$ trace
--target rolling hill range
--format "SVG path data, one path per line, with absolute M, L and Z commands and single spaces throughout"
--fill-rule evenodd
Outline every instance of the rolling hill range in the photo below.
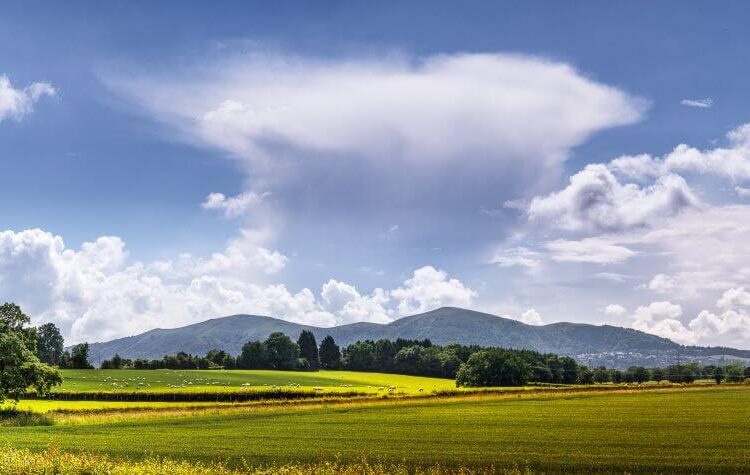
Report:
M 214 348 L 222 349 L 237 355 L 246 341 L 265 339 L 270 333 L 280 331 L 295 339 L 303 329 L 312 330 L 319 342 L 325 335 L 331 335 L 342 347 L 358 340 L 387 338 L 428 339 L 438 344 L 458 343 L 511 348 L 525 348 L 571 356 L 585 364 L 624 367 L 632 365 L 652 366 L 673 364 L 679 359 L 705 362 L 727 360 L 750 360 L 750 351 L 725 348 L 685 347 L 667 339 L 635 330 L 606 325 L 601 326 L 569 323 L 556 323 L 540 326 L 528 325 L 515 320 L 459 308 L 445 307 L 428 312 L 399 319 L 387 324 L 367 323 L 363 322 L 329 328 L 312 327 L 265 316 L 237 315 L 218 318 L 175 329 L 155 329 L 138 335 L 100 343 L 91 344 L 90 360 L 96 363 L 117 353 L 122 357 L 154 359 L 181 351 L 201 355 Z

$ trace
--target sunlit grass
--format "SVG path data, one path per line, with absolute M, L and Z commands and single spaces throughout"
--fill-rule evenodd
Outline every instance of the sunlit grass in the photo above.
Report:
M 52 443 L 67 451 L 88 450 L 118 459 L 140 460 L 151 457 L 167 457 L 206 464 L 224 460 L 229 468 L 308 464 L 336 460 L 344 464 L 355 463 L 363 457 L 403 466 L 432 466 L 495 467 L 512 470 L 519 467 L 542 471 L 669 472 L 740 472 L 750 465 L 750 433 L 745 426 L 750 418 L 750 388 L 746 386 L 611 388 L 490 392 L 444 396 L 371 398 L 362 400 L 300 401 L 268 401 L 244 405 L 87 413 L 50 413 L 50 417 L 64 419 L 52 426 L 7 427 L 0 431 L 0 445 L 42 451 Z

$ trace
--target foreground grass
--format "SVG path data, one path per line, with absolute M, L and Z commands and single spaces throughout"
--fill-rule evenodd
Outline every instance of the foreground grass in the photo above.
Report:
M 588 393 L 478 395 L 447 398 L 373 400 L 314 404 L 255 406 L 247 410 L 187 413 L 182 417 L 116 419 L 112 422 L 29 427 L 4 427 L 0 432 L 0 445 L 43 452 L 51 443 L 62 450 L 76 452 L 84 449 L 119 459 L 140 460 L 150 457 L 168 457 L 205 463 L 223 459 L 231 468 L 310 464 L 337 459 L 345 465 L 365 458 L 403 466 L 483 467 L 492 466 L 503 469 L 527 468 L 543 471 L 570 471 L 743 472 L 750 464 L 750 431 L 746 430 L 750 414 L 750 387 L 734 387 L 678 390 Z
M 28 450 L 8 449 L 0 452 L 0 474 L 49 474 L 64 475 L 68 474 L 147 475 L 161 475 L 167 473 L 174 475 L 268 475 L 272 474 L 293 475 L 430 475 L 470 475 L 484 473 L 498 473 L 512 475 L 521 474 L 520 469 L 497 470 L 493 467 L 446 467 L 439 465 L 416 467 L 401 463 L 371 462 L 366 459 L 348 462 L 332 461 L 324 461 L 309 463 L 299 463 L 261 467 L 249 467 L 233 468 L 220 461 L 208 463 L 181 461 L 168 458 L 153 457 L 138 461 L 120 460 L 87 452 L 65 453 L 54 447 L 39 453 L 34 453 Z

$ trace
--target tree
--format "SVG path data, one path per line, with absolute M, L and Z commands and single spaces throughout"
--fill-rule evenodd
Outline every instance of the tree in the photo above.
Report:
M 744 372 L 745 368 L 743 364 L 739 363 L 735 363 L 729 365 L 724 368 L 724 372 L 727 382 L 742 382 L 744 379 Z
M 594 382 L 593 373 L 586 365 L 580 365 L 578 372 L 578 384 L 593 384 Z
M 599 383 L 607 383 L 611 381 L 611 376 L 609 371 L 603 366 L 598 366 L 593 372 L 593 378 L 594 382 Z
M 217 368 L 232 369 L 236 366 L 236 361 L 234 357 L 226 351 L 217 349 L 214 349 L 207 352 L 205 359 L 211 363 Z
M 263 369 L 269 367 L 267 356 L 266 347 L 264 343 L 260 341 L 251 341 L 243 345 L 241 353 L 237 359 L 237 367 L 244 369 Z
M 724 371 L 722 367 L 717 366 L 714 370 L 713 375 L 715 381 L 717 385 L 721 383 L 724 379 Z
M 70 364 L 71 369 L 92 369 L 93 367 L 89 361 L 89 343 L 81 343 L 73 347 L 71 351 Z
M 474 353 L 459 369 L 456 379 L 457 386 L 470 387 L 505 386 L 518 386 L 526 384 L 530 374 L 530 370 L 527 364 L 515 353 L 499 349 L 489 349 Z
M 52 323 L 46 323 L 39 327 L 37 333 L 37 355 L 40 361 L 50 365 L 59 365 L 63 354 L 64 340 L 58 328 Z
M 346 348 L 344 352 L 344 364 L 347 369 L 358 371 L 370 371 L 374 369 L 375 359 L 375 344 L 370 340 L 356 342 Z
M 6 303 L 0 307 L 0 402 L 9 397 L 17 399 L 31 387 L 40 395 L 46 395 L 52 387 L 62 383 L 62 377 L 58 370 L 40 361 L 36 354 L 36 332 L 24 326 L 31 321 L 17 305 Z
M 625 374 L 625 378 L 627 382 L 631 382 L 642 383 L 649 380 L 650 376 L 649 371 L 645 367 L 639 366 L 630 366 Z
M 300 349 L 300 357 L 306 359 L 310 370 L 316 370 L 320 367 L 318 346 L 314 334 L 308 330 L 303 330 L 300 335 L 297 342 Z
M 569 357 L 561 357 L 559 359 L 562 365 L 562 370 L 563 374 L 562 383 L 565 384 L 575 384 L 578 380 L 578 370 L 579 368 L 577 362 L 573 358 Z
M 267 359 L 273 369 L 293 369 L 297 366 L 299 354 L 299 346 L 295 343 L 286 335 L 280 332 L 274 332 L 264 342 L 266 349 Z
M 333 338 L 328 334 L 321 342 L 319 350 L 320 366 L 325 369 L 336 369 L 340 367 L 341 363 L 341 354 L 339 346 L 335 342 Z
M 651 372 L 651 379 L 657 382 L 663 380 L 665 376 L 664 371 L 660 368 L 653 368 Z
M 386 371 L 384 372 L 392 371 L 394 364 L 394 358 L 397 352 L 394 343 L 387 339 L 381 339 L 375 342 L 375 365 L 379 371 Z
M 12 333 L 22 340 L 23 344 L 31 351 L 36 353 L 37 335 L 36 328 L 25 326 L 30 323 L 30 318 L 24 314 L 19 306 L 12 303 L 5 303 L 0 308 L 0 333 Z

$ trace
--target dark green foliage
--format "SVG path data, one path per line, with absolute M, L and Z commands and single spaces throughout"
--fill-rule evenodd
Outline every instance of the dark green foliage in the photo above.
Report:
M 288 336 L 280 332 L 274 332 L 264 342 L 266 349 L 267 360 L 272 369 L 283 369 L 287 370 L 296 368 L 297 366 L 300 351 L 298 345 L 291 340 Z
M 721 384 L 721 383 L 724 379 L 724 372 L 723 368 L 717 366 L 714 370 L 713 376 L 716 383 L 717 384 Z
M 319 356 L 321 367 L 325 369 L 338 369 L 341 365 L 341 352 L 339 347 L 331 336 L 327 335 L 321 342 L 319 350 Z
M 0 306 L 0 334 L 8 333 L 13 334 L 20 339 L 26 348 L 35 353 L 36 353 L 37 337 L 37 332 L 36 328 L 30 327 L 26 327 L 30 322 L 30 318 L 24 314 L 18 305 L 11 303 L 6 303 Z
M 212 363 L 215 367 L 219 368 L 230 369 L 234 369 L 236 365 L 236 359 L 232 355 L 227 352 L 223 350 L 218 349 L 214 349 L 207 352 L 205 358 Z
M 511 350 L 498 349 L 480 350 L 472 355 L 465 364 L 461 366 L 456 377 L 456 385 L 463 387 L 512 386 L 520 386 L 528 383 L 531 373 L 528 364 L 521 359 L 517 353 Z
M 305 359 L 307 364 L 305 369 L 316 370 L 320 367 L 319 360 L 319 355 L 317 343 L 314 334 L 308 330 L 303 330 L 298 339 L 297 344 L 299 347 L 300 357 Z
M 267 368 L 269 365 L 267 358 L 265 343 L 258 341 L 252 341 L 247 343 L 242 347 L 242 351 L 237 360 L 237 367 L 244 369 L 260 369 Z
M 585 366 L 580 366 L 578 372 L 578 377 L 577 384 L 594 384 L 593 373 L 589 368 Z
M 660 368 L 653 368 L 651 371 L 651 379 L 654 381 L 658 381 L 656 382 L 663 380 L 665 375 L 663 370 Z
M 630 383 L 634 382 L 637 383 L 642 383 L 647 381 L 651 379 L 651 375 L 649 371 L 644 367 L 640 366 L 631 366 L 625 373 L 623 378 L 625 382 Z
M 44 363 L 40 362 L 36 354 L 36 330 L 24 327 L 30 320 L 17 305 L 6 303 L 0 307 L 0 402 L 9 397 L 17 399 L 32 386 L 41 396 L 47 394 L 53 386 L 61 384 L 62 380 L 60 372 Z
M 70 369 L 89 369 L 93 368 L 89 361 L 89 343 L 81 343 L 73 347 L 70 354 Z
M 131 366 L 130 360 L 124 360 L 118 355 L 120 354 L 115 354 L 111 360 L 105 360 L 101 362 L 100 369 L 120 369 Z
M 58 328 L 52 323 L 47 323 L 39 326 L 37 333 L 37 356 L 41 362 L 51 365 L 59 365 L 63 354 L 64 340 Z
M 343 357 L 344 367 L 347 369 L 359 371 L 372 371 L 376 369 L 375 362 L 375 344 L 370 340 L 365 340 L 350 345 L 343 351 Z
M 381 339 L 375 342 L 374 354 L 374 364 L 383 372 L 393 371 L 394 359 L 397 353 L 396 345 L 388 339 Z

